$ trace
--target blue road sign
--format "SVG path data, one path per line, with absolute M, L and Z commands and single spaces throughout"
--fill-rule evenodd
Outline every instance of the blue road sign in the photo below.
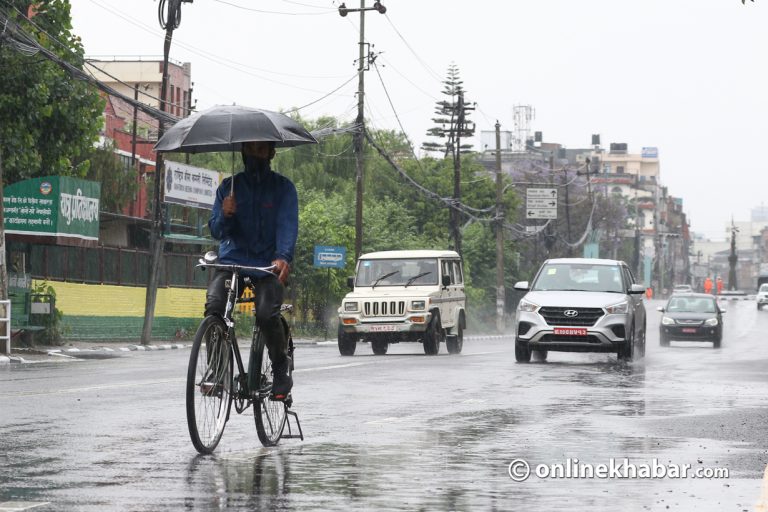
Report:
M 314 259 L 313 266 L 316 268 L 344 268 L 346 261 L 346 247 L 328 246 L 314 246 Z

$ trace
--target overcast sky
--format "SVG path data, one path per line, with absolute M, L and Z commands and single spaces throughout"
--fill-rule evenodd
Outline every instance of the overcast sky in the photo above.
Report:
M 504 1 L 384 0 L 387 14 L 366 13 L 366 40 L 376 46 L 380 74 L 405 131 L 417 145 L 424 140 L 448 65 L 453 61 L 460 69 L 467 95 L 479 107 L 473 116 L 479 130 L 492 130 L 496 119 L 508 130 L 513 129 L 512 108 L 518 104 L 531 104 L 537 113 L 531 129 L 543 131 L 546 142 L 559 142 L 570 148 L 589 146 L 591 133 L 601 133 L 602 143 L 625 142 L 638 154 L 643 146 L 658 146 L 662 180 L 673 195 L 682 197 L 694 231 L 721 238 L 729 219 L 748 220 L 751 208 L 768 202 L 768 158 L 765 151 L 768 136 L 768 0 L 742 5 L 741 0 L 508 0 Z M 349 81 L 335 93 L 299 111 L 307 119 L 329 114 L 350 121 L 356 116 L 356 67 L 359 14 L 339 17 L 337 0 L 197 0 L 184 4 L 181 25 L 174 35 L 171 59 L 191 62 L 198 110 L 220 103 L 235 103 L 277 110 L 309 105 Z M 157 0 L 71 0 L 74 32 L 82 38 L 88 56 L 162 56 L 164 33 L 157 24 Z M 397 128 L 397 122 L 375 69 L 366 74 L 367 117 L 374 128 Z M 348 0 L 347 7 L 359 7 L 359 0 Z

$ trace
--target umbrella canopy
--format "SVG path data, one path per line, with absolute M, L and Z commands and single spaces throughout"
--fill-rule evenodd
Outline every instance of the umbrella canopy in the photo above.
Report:
M 305 129 L 288 116 L 277 112 L 236 105 L 219 105 L 188 117 L 178 122 L 163 135 L 154 147 L 155 151 L 194 153 L 232 151 L 240 151 L 243 142 L 255 141 L 274 142 L 277 147 L 290 147 L 304 144 L 317 143 L 316 139 Z

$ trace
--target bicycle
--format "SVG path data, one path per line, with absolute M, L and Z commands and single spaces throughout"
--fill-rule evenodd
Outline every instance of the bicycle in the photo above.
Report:
M 192 443 L 199 453 L 211 454 L 220 441 L 233 404 L 237 413 L 241 414 L 252 404 L 259 441 L 265 446 L 276 446 L 281 439 L 293 438 L 304 439 L 297 413 L 290 409 L 293 400 L 291 395 L 280 401 L 271 399 L 272 379 L 272 366 L 264 339 L 254 319 L 248 369 L 246 373 L 236 337 L 233 313 L 237 303 L 255 303 L 255 297 L 238 299 L 238 281 L 242 272 L 269 272 L 275 267 L 255 267 L 216 263 L 216 253 L 210 252 L 199 260 L 197 267 L 203 268 L 222 269 L 232 272 L 232 277 L 224 284 L 228 290 L 224 317 L 216 314 L 205 316 L 196 333 L 191 351 L 186 384 L 186 410 L 188 427 Z M 281 307 L 280 317 L 288 342 L 288 354 L 291 358 L 291 370 L 293 370 L 294 346 L 289 325 L 282 313 L 292 311 L 293 306 L 284 303 Z M 295 419 L 297 434 L 293 432 L 290 417 Z M 245 286 L 252 286 L 250 278 L 244 277 Z M 235 363 L 239 373 L 234 375 Z M 288 433 L 284 432 L 287 425 Z

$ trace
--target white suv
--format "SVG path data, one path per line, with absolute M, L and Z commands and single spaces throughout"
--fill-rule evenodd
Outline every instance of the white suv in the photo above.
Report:
M 358 341 L 370 341 L 374 355 L 386 354 L 389 344 L 401 342 L 422 342 L 425 354 L 434 355 L 439 352 L 440 342 L 445 341 L 449 353 L 460 353 L 463 345 L 463 331 L 466 327 L 466 300 L 461 257 L 454 251 L 412 250 L 375 252 L 362 255 L 357 262 L 356 275 L 348 279 L 352 291 L 345 296 L 338 311 L 339 317 L 338 345 L 341 355 L 353 355 Z
M 757 302 L 757 309 L 760 310 L 766 305 L 768 305 L 768 283 L 763 283 L 758 290 L 758 294 L 756 298 Z

